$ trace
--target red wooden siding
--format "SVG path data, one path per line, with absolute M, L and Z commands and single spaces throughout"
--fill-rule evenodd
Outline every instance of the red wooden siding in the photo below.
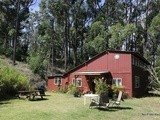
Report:
M 113 53 L 109 53 L 108 60 L 109 58 L 108 63 L 108 67 L 111 72 L 112 70 L 112 73 L 131 73 L 131 54 L 123 54 Z M 115 55 L 119 55 L 119 59 L 115 59 Z
M 115 78 L 122 78 L 122 85 L 125 87 L 126 91 L 129 95 L 130 96 L 132 96 L 132 74 L 131 63 L 132 65 L 131 60 L 131 54 L 121 53 L 122 54 L 118 53 L 110 53 L 108 57 L 108 67 L 112 74 L 112 77 Z M 116 54 L 117 55 L 119 55 L 119 59 L 115 59 Z
M 52 76 L 49 76 L 48 79 L 48 91 L 55 91 L 59 89 L 59 86 L 61 88 L 65 88 L 68 83 L 67 84 L 68 81 L 67 80 L 62 78 L 62 84 L 60 86 L 56 85 L 55 86 L 55 82 L 54 78 L 56 77 Z
M 135 56 L 145 63 L 148 64 L 149 64 L 146 59 L 142 57 L 138 54 L 134 52 L 116 51 L 108 51 L 102 53 L 87 61 L 81 65 L 72 70 L 65 74 L 64 75 L 62 81 L 62 88 L 65 88 L 66 84 L 67 83 L 72 84 L 72 82 L 73 78 L 77 77 L 82 79 L 82 87 L 79 88 L 87 92 L 89 90 L 88 79 L 91 78 L 89 79 L 93 78 L 86 75 L 82 75 L 76 76 L 74 75 L 78 72 L 90 72 L 109 71 L 111 75 L 112 78 L 121 78 L 122 80 L 122 84 L 126 89 L 126 91 L 130 97 L 135 96 L 142 96 L 145 92 L 146 94 L 146 88 L 148 77 L 148 73 L 142 69 L 132 65 L 132 60 L 134 55 Z M 49 77 L 48 80 L 48 90 L 53 90 L 57 89 L 57 87 L 54 83 L 53 77 Z M 140 76 L 141 80 L 140 87 L 135 89 L 134 83 L 135 85 L 134 78 L 135 75 Z
M 51 91 L 56 89 L 54 83 L 54 77 L 48 77 L 48 88 L 47 86 L 49 92 L 50 91 Z
M 132 68 L 133 72 L 132 81 L 133 92 L 133 96 L 137 97 L 141 97 L 142 95 L 146 94 L 148 89 L 147 88 L 148 84 L 148 80 L 149 72 L 143 69 L 133 65 L 133 70 Z M 135 87 L 135 76 L 138 76 L 140 79 L 140 87 L 138 88 Z
M 108 54 L 106 54 L 102 56 L 101 57 L 96 59 L 96 60 L 89 62 L 91 63 L 86 64 L 85 68 L 86 66 L 86 71 L 108 71 Z

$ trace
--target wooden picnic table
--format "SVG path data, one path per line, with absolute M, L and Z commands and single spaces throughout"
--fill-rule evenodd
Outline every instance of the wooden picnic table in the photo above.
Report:
M 18 91 L 18 97 L 19 99 L 23 97 L 21 96 L 26 96 L 26 98 L 28 98 L 30 100 L 34 100 L 35 98 L 35 96 L 40 96 L 42 100 L 44 95 L 45 96 L 44 92 L 41 90 L 33 90 L 31 91 Z

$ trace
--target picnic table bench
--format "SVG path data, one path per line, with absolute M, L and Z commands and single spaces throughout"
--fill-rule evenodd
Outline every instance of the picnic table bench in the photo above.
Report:
M 36 96 L 40 96 L 42 100 L 44 95 L 45 97 L 45 94 L 43 90 L 34 90 L 32 91 L 18 91 L 18 97 L 19 99 L 23 97 L 21 96 L 24 96 L 30 100 L 34 100 Z

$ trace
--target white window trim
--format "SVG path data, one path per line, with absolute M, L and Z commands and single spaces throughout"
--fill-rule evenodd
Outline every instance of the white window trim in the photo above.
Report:
M 135 84 L 135 88 L 140 88 L 140 77 L 138 76 L 134 76 Z M 138 82 L 138 83 L 137 84 L 137 82 Z M 137 87 L 137 85 L 138 85 L 138 86 Z
M 112 82 L 113 85 L 114 83 L 113 82 L 115 80 L 120 80 L 121 81 L 121 85 L 117 85 L 115 84 L 117 86 L 122 86 L 123 84 L 122 78 L 113 78 Z
M 60 77 L 55 77 L 54 80 L 54 85 L 62 85 L 62 78 Z M 56 83 L 56 78 L 59 78 L 61 82 L 60 84 Z
M 74 82 L 74 80 L 80 80 L 81 81 L 81 85 L 76 87 L 82 87 L 82 78 L 72 78 L 72 84 L 76 84 Z

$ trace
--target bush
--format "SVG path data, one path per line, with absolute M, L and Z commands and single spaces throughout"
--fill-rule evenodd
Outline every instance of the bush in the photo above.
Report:
M 117 86 L 113 84 L 112 87 L 112 89 L 114 93 L 118 93 L 120 90 L 123 91 L 124 91 L 124 86 Z
M 114 83 L 111 87 L 111 88 L 113 92 L 113 99 L 117 98 L 119 93 L 119 91 L 123 91 L 123 96 L 122 97 L 123 99 L 127 99 L 129 96 L 127 95 L 129 94 L 125 92 L 125 87 L 123 86 L 116 86 Z
M 74 94 L 74 93 L 76 90 L 76 86 L 72 84 L 68 86 L 67 94 Z
M 69 85 L 68 89 L 67 94 L 71 94 L 75 96 L 73 97 L 80 97 L 81 96 L 81 92 L 78 87 L 74 86 L 76 85 L 70 84 L 72 85 Z
M 28 57 L 27 61 L 30 67 L 33 72 L 33 73 L 38 74 L 43 78 L 46 78 L 44 76 L 46 75 L 44 74 L 45 72 L 44 73 L 45 69 L 46 61 L 44 60 L 42 56 L 38 55 L 35 55 L 33 56 Z
M 18 90 L 23 90 L 27 89 L 29 84 L 29 80 L 28 77 L 21 73 L 17 70 L 11 67 L 7 67 L 9 66 L 3 64 L 1 60 L 0 62 L 0 68 L 1 66 L 0 73 L 0 97 L 3 98 L 1 97 L 11 96 L 16 94 Z
M 67 93 L 67 89 L 63 88 L 59 87 L 61 88 L 56 88 L 58 89 L 54 92 L 61 93 Z
M 96 93 L 100 94 L 101 92 L 108 91 L 108 86 L 105 79 L 95 79 L 96 87 L 95 85 Z

